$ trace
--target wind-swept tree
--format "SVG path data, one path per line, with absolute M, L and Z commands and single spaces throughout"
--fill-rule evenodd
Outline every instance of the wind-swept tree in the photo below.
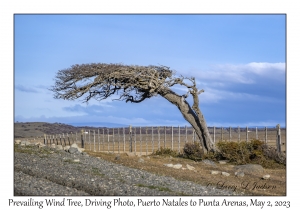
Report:
M 181 76 L 176 76 L 174 71 L 170 70 L 170 68 L 165 66 L 143 66 L 116 64 L 92 63 L 90 64 L 74 65 L 69 68 L 58 71 L 55 77 L 55 84 L 50 90 L 54 92 L 54 98 L 60 99 L 71 100 L 82 98 L 85 103 L 91 99 L 102 100 L 116 94 L 121 97 L 117 100 L 125 100 L 126 102 L 139 103 L 148 98 L 159 95 L 178 107 L 184 118 L 191 124 L 200 140 L 204 153 L 210 151 L 215 152 L 215 147 L 210 135 L 203 115 L 199 108 L 199 100 L 198 95 L 205 90 L 198 90 L 196 86 L 196 81 L 194 77 L 189 78 Z M 180 85 L 187 88 L 186 94 L 180 95 L 170 89 L 175 85 Z M 192 108 L 186 100 L 190 93 L 193 98 L 193 103 Z

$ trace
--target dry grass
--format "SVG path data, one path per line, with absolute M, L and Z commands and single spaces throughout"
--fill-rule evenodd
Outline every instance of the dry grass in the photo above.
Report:
M 163 176 L 168 176 L 173 177 L 179 180 L 188 180 L 209 187 L 214 187 L 222 189 L 235 188 L 236 192 L 244 193 L 244 195 L 251 195 L 282 196 L 286 195 L 286 169 L 266 169 L 264 174 L 268 174 L 271 176 L 269 180 L 263 180 L 261 175 L 246 175 L 243 177 L 235 177 L 234 174 L 233 165 L 225 164 L 226 165 L 217 164 L 216 168 L 205 164 L 201 162 L 196 162 L 188 159 L 169 157 L 171 156 L 160 156 L 154 155 L 144 156 L 129 156 L 125 153 L 118 154 L 86 151 L 89 155 L 99 157 L 108 161 L 122 165 L 143 170 Z M 169 163 L 176 164 L 178 163 L 182 164 L 185 169 L 187 164 L 195 167 L 195 171 L 169 168 L 163 165 Z M 211 175 L 211 170 L 217 170 L 227 172 L 231 174 L 228 178 L 222 175 Z M 142 163 L 137 160 L 141 157 L 145 160 Z M 117 160 L 116 156 L 121 156 Z

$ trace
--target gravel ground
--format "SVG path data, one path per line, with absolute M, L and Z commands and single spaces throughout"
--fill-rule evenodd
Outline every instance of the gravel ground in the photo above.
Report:
M 211 188 L 188 181 L 180 181 L 170 177 L 160 176 L 141 170 L 131 168 L 109 162 L 102 159 L 80 154 L 71 154 L 67 152 L 45 147 L 40 149 L 36 146 L 24 146 L 16 145 L 14 155 L 14 192 L 15 196 L 25 195 L 36 196 L 49 196 L 53 195 L 60 196 L 101 196 L 99 195 L 111 196 L 115 195 L 122 196 L 166 196 L 187 195 L 191 196 L 206 195 L 237 195 L 236 192 Z

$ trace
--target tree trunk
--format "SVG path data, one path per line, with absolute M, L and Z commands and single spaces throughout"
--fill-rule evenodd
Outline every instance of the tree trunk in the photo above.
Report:
M 206 122 L 199 108 L 197 110 L 197 114 L 182 96 L 180 96 L 171 90 L 167 88 L 164 88 L 158 92 L 159 94 L 173 104 L 177 106 L 180 111 L 185 119 L 191 124 L 200 140 L 200 142 L 202 146 L 204 154 L 208 154 L 206 153 L 210 151 L 215 153 L 215 146 L 212 140 L 207 127 Z

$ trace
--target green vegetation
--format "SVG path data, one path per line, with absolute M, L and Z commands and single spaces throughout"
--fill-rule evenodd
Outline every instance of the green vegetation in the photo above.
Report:
M 202 160 L 203 156 L 204 155 L 199 143 L 197 142 L 193 143 L 186 143 L 183 149 L 183 152 L 182 157 L 190 159 L 197 161 Z
M 221 141 L 216 144 L 216 147 L 219 149 L 214 153 L 209 153 L 205 155 L 201 152 L 201 148 L 199 143 L 192 144 L 188 142 L 184 147 L 182 157 L 198 161 L 205 159 L 209 159 L 218 161 L 221 160 L 228 160 L 230 163 L 239 165 L 242 164 L 259 164 L 266 168 L 284 168 L 286 164 L 286 159 L 284 153 L 278 153 L 275 148 L 266 145 L 261 140 L 254 139 L 250 141 L 233 142 Z
M 174 157 L 178 157 L 179 155 L 179 153 L 169 148 L 162 148 L 161 146 L 161 148 L 157 150 L 152 154 L 155 155 L 170 156 Z
M 102 177 L 106 175 L 101 173 L 100 172 L 98 168 L 96 168 L 92 167 L 91 173 L 94 175 L 101 176 Z
M 47 155 L 54 153 L 54 152 L 47 148 L 43 148 L 37 149 L 37 146 L 33 145 L 27 145 L 23 146 L 16 144 L 14 144 L 14 152 L 30 154 L 31 155 L 37 155 L 42 158 L 47 157 L 49 156 Z

